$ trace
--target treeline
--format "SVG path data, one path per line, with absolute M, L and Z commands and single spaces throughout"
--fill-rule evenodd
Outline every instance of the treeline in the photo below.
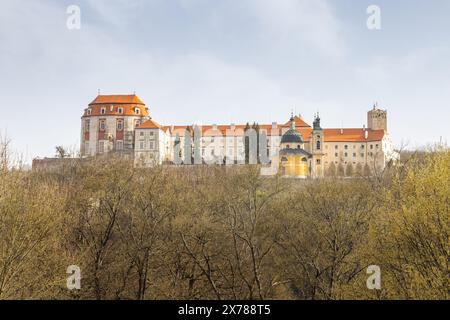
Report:
M 121 159 L 96 160 L 86 164 L 70 164 L 52 172 L 32 172 L 20 170 L 0 170 L 0 299 L 430 299 L 449 299 L 450 205 L 450 152 L 440 150 L 417 157 L 409 157 L 408 161 L 369 178 L 340 179 L 336 178 L 303 181 L 261 176 L 257 166 L 227 167 L 203 166 L 187 168 L 161 167 L 150 169 L 135 169 L 131 163 Z M 66 286 L 66 268 L 75 264 L 81 268 L 81 290 L 68 290 Z M 369 290 L 366 285 L 368 265 L 378 265 L 381 270 L 381 290 Z

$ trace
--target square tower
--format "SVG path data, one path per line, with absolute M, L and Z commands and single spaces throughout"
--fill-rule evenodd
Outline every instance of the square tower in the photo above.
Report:
M 368 129 L 374 130 L 378 130 L 383 129 L 386 133 L 387 131 L 387 110 L 383 110 L 379 109 L 378 108 L 377 104 L 375 104 L 372 110 L 368 111 L 368 115 L 367 122 Z

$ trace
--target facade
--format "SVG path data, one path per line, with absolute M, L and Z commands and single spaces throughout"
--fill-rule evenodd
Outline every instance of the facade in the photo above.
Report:
M 82 156 L 94 156 L 111 152 L 118 152 L 131 157 L 134 157 L 135 129 L 148 118 L 148 110 L 143 102 L 135 95 L 98 95 L 96 99 L 90 103 L 84 111 L 82 118 L 81 139 L 80 149 Z
M 387 131 L 387 111 L 378 109 L 376 105 L 368 113 L 367 128 L 321 128 L 319 114 L 315 115 L 312 128 L 300 115 L 292 115 L 289 121 L 282 123 L 243 125 L 211 125 L 201 126 L 189 125 L 185 126 L 161 125 L 151 118 L 145 104 L 135 95 L 99 95 L 84 111 L 82 118 L 81 153 L 82 157 L 91 157 L 114 152 L 133 158 L 136 166 L 147 167 L 165 164 L 187 165 L 196 164 L 220 164 L 237 165 L 249 163 L 263 163 L 268 174 L 279 172 L 284 176 L 297 178 L 320 177 L 328 174 L 351 173 L 366 170 L 382 170 L 389 161 L 398 160 L 398 153 L 394 151 L 392 141 Z M 251 146 L 256 146 L 254 151 Z

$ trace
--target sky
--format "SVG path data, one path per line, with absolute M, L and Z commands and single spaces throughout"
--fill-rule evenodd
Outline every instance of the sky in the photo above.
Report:
M 323 128 L 362 127 L 367 121 L 366 113 L 377 101 L 379 108 L 388 110 L 388 131 L 397 147 L 406 144 L 411 149 L 449 138 L 450 94 L 450 0 L 358 0 L 47 0 L 1 0 L 0 8 L 0 133 L 9 137 L 15 150 L 29 160 L 35 157 L 53 156 L 57 144 L 76 149 L 80 138 L 81 114 L 101 89 L 101 94 L 137 94 L 148 106 L 153 119 L 164 125 L 179 124 L 221 124 L 255 122 L 261 123 L 286 122 L 293 110 L 311 124 L 315 112 L 320 111 Z M 371 4 L 380 7 L 381 30 L 370 30 L 367 26 L 367 9 Z M 81 14 L 81 29 L 67 29 L 67 8 L 71 5 L 79 6 Z

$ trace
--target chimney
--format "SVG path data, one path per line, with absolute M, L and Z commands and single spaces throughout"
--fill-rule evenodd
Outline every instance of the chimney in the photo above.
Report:
M 272 129 L 275 129 L 273 130 L 277 129 L 277 122 L 272 122 Z
M 366 139 L 367 141 L 368 137 L 368 131 L 365 127 L 365 124 L 363 127 L 364 135 L 364 139 Z
M 344 129 L 342 127 L 340 130 L 340 134 L 344 134 Z
M 233 123 L 231 123 L 230 128 L 233 132 L 236 128 L 235 124 Z
M 212 127 L 213 130 L 217 130 L 218 129 L 217 124 L 213 124 Z

